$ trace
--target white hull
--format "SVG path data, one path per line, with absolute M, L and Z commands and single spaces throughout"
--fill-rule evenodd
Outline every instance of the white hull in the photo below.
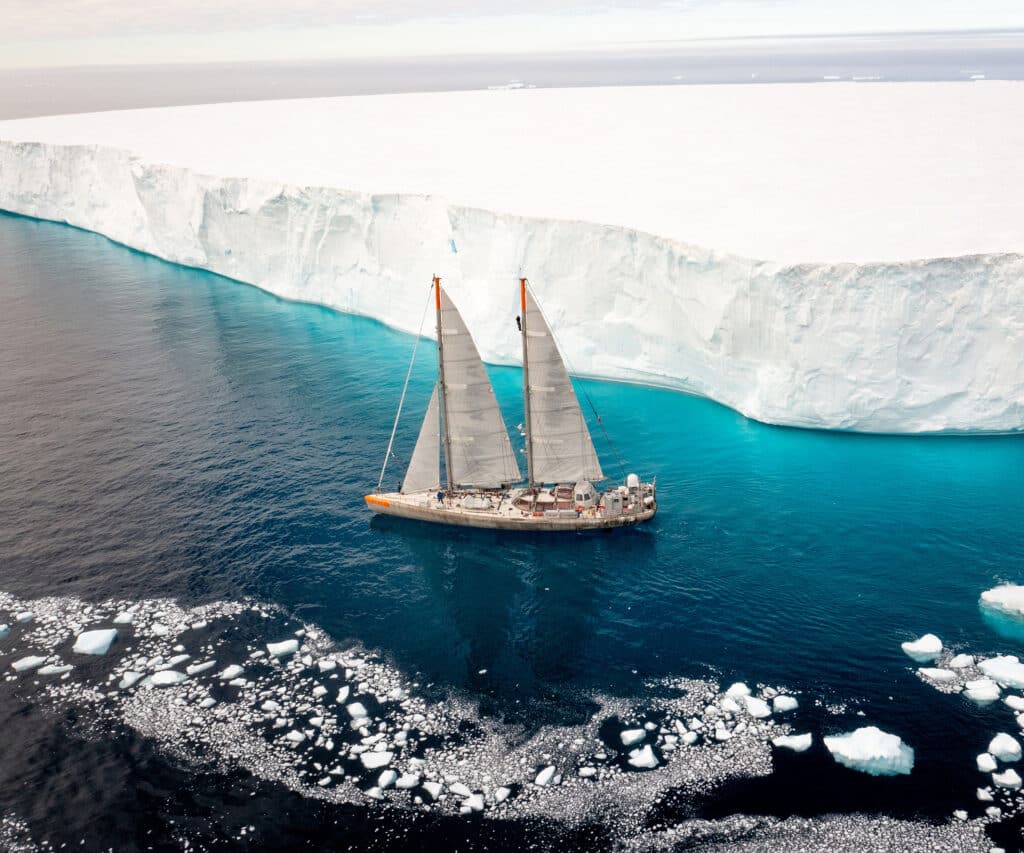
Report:
M 465 495 L 438 501 L 434 494 L 416 494 L 386 493 L 367 495 L 365 499 L 368 507 L 376 513 L 434 523 L 468 527 L 505 530 L 556 532 L 615 528 L 640 524 L 653 518 L 658 510 L 656 502 L 634 511 L 624 511 L 612 517 L 597 507 L 587 508 L 578 513 L 573 510 L 531 512 L 517 507 L 509 496 L 502 496 L 499 505 L 481 509 L 469 508 L 463 505 L 463 498 L 475 494 L 471 492 Z

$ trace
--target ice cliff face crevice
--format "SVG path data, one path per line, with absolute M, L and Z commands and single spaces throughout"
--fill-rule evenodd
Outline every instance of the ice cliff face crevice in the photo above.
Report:
M 1024 430 L 1024 256 L 1003 254 L 878 263 L 782 264 L 748 259 L 630 229 L 584 222 L 517 216 L 452 204 L 442 196 L 364 193 L 329 187 L 302 187 L 251 178 L 204 175 L 184 167 L 155 163 L 115 147 L 0 141 L 0 209 L 95 231 L 136 250 L 258 286 L 276 295 L 375 318 L 408 332 L 418 330 L 431 274 L 440 274 L 465 315 L 486 360 L 516 364 L 519 344 L 512 321 L 516 309 L 515 280 L 521 272 L 530 279 L 576 371 L 588 375 L 659 385 L 707 396 L 753 418 L 773 424 L 879 432 L 1012 431 Z

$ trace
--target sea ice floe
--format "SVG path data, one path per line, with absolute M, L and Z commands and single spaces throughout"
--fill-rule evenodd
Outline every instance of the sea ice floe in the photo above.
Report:
M 770 717 L 772 713 L 770 706 L 763 699 L 748 695 L 743 698 L 746 708 L 748 714 L 757 719 L 764 719 Z
M 432 800 L 436 801 L 443 790 L 443 785 L 436 781 L 428 781 L 423 782 L 422 787 L 424 791 L 426 791 Z
M 628 747 L 636 745 L 645 739 L 647 733 L 643 728 L 631 729 L 625 730 L 620 733 L 620 738 L 623 746 Z
M 948 662 L 948 667 L 952 669 L 961 669 L 974 666 L 975 662 L 974 656 L 966 653 L 959 653 L 951 658 Z
M 640 748 L 629 752 L 628 763 L 632 766 L 639 769 L 653 769 L 659 767 L 659 762 L 650 745 L 647 744 Z
M 1003 655 L 977 662 L 978 668 L 986 675 L 1004 687 L 1019 689 L 1024 689 L 1024 666 L 1015 655 Z
M 1013 695 L 1009 695 L 1003 698 L 1003 702 L 1016 712 L 1024 711 L 1024 697 Z
M 244 672 L 244 667 L 236 664 L 233 664 L 228 666 L 218 674 L 218 678 L 223 681 L 231 681 L 241 676 Z
M 983 592 L 980 598 L 980 603 L 987 608 L 1013 617 L 1024 618 L 1024 586 L 1013 584 L 1004 584 Z
M 776 737 L 772 739 L 772 744 L 777 747 L 791 750 L 797 752 L 803 752 L 807 750 L 811 747 L 813 741 L 813 737 L 811 733 L 807 733 L 796 735 L 784 735 Z
M 918 673 L 923 677 L 931 681 L 947 683 L 956 681 L 958 677 L 957 673 L 950 669 L 942 668 L 926 668 L 918 668 Z
M 979 754 L 976 758 L 976 765 L 979 772 L 986 773 L 992 773 L 998 769 L 997 763 L 993 755 L 987 752 Z
M 553 765 L 549 765 L 541 770 L 537 775 L 534 780 L 535 785 L 543 787 L 548 785 L 552 780 L 556 771 L 556 767 Z
M 1014 790 L 1019 790 L 1022 785 L 1022 779 L 1015 769 L 1010 768 L 1001 773 L 993 773 L 992 776 L 993 783 L 996 787 Z
M 191 666 L 186 667 L 186 674 L 190 676 L 194 676 L 210 670 L 216 665 L 216 661 L 211 660 L 202 663 L 190 665 Z
M 396 783 L 400 775 L 394 769 L 387 769 L 382 771 L 378 778 L 378 785 L 382 790 L 386 790 Z
M 735 700 L 750 695 L 751 691 L 749 687 L 744 682 L 735 682 L 725 692 L 726 696 Z
M 4 623 L 0 623 L 0 640 L 5 639 L 10 633 L 10 629 L 8 625 Z
M 129 670 L 124 672 L 122 677 L 118 685 L 119 689 L 123 690 L 128 689 L 143 679 L 145 673 Z
M 77 638 L 73 648 L 74 653 L 90 655 L 105 655 L 117 636 L 117 629 L 97 629 L 81 633 Z
M 361 762 L 365 768 L 370 770 L 382 768 L 391 762 L 394 753 L 387 751 L 371 751 L 361 753 L 360 758 Z
M 184 673 L 173 670 L 163 670 L 154 673 L 145 680 L 157 687 L 166 687 L 178 685 L 188 680 L 188 676 Z
M 775 713 L 787 713 L 796 710 L 798 706 L 798 700 L 794 697 L 786 695 L 780 695 L 773 698 L 772 703 L 773 709 Z
M 42 666 L 46 661 L 46 657 L 40 656 L 35 656 L 29 655 L 12 662 L 11 667 L 17 672 L 24 672 L 32 670 Z
M 266 644 L 267 651 L 272 657 L 279 658 L 289 656 L 298 651 L 299 645 L 298 639 L 289 639 L 279 642 Z
M 902 643 L 901 647 L 906 654 L 914 660 L 920 662 L 927 662 L 935 660 L 942 654 L 942 642 L 936 635 L 928 633 L 916 640 Z
M 851 733 L 835 736 L 828 736 L 823 739 L 826 747 L 839 764 L 873 775 L 885 776 L 911 773 L 914 763 L 914 751 L 897 736 L 883 731 L 874 726 L 860 728 Z
M 992 679 L 988 678 L 969 680 L 964 684 L 964 695 L 968 698 L 979 703 L 986 703 L 998 700 L 1000 696 L 1000 688 Z
M 47 665 L 42 667 L 38 670 L 38 674 L 43 676 L 54 675 L 63 675 L 73 670 L 75 666 L 66 664 L 64 665 Z
M 24 610 L 15 614 L 15 621 L 21 624 L 26 624 L 32 622 L 35 617 L 34 611 Z
M 129 611 L 122 611 L 115 616 L 112 623 L 119 625 L 129 625 L 133 623 L 134 619 L 134 614 Z
M 1022 756 L 1022 751 L 1020 743 L 1011 735 L 1004 733 L 999 733 L 991 741 L 988 748 L 988 752 L 998 760 L 1004 762 L 1015 762 L 1020 760 Z

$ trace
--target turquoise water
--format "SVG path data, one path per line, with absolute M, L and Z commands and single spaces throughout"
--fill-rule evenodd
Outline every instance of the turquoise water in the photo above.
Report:
M 361 497 L 375 486 L 413 340 L 368 320 L 286 301 L 212 275 L 166 264 L 66 227 L 0 215 L 0 588 L 20 596 L 176 596 L 187 603 L 246 596 L 277 603 L 336 637 L 380 649 L 402 669 L 484 700 L 495 712 L 543 724 L 579 714 L 569 697 L 594 689 L 642 696 L 646 677 L 707 675 L 789 686 L 806 696 L 804 725 L 819 730 L 869 722 L 902 735 L 919 753 L 911 779 L 877 780 L 842 771 L 817 752 L 779 777 L 763 808 L 777 814 L 868 808 L 942 817 L 955 808 L 975 808 L 973 755 L 1013 719 L 1001 703 L 983 710 L 918 682 L 899 643 L 928 631 L 968 651 L 1024 654 L 1019 628 L 985 620 L 978 608 L 978 594 L 1002 581 L 1024 581 L 1024 437 L 886 437 L 793 430 L 760 425 L 712 402 L 660 390 L 593 381 L 584 385 L 632 471 L 658 475 L 660 513 L 650 526 L 608 534 L 540 537 L 452 530 L 370 518 Z M 395 448 L 407 458 L 433 378 L 431 348 L 424 346 L 409 390 L 410 407 Z M 510 425 L 519 422 L 519 371 L 495 367 L 491 372 Z M 815 700 L 849 706 L 837 715 L 813 706 Z M 23 794 L 7 793 L 3 804 L 24 810 Z M 750 811 L 758 803 L 740 792 L 734 806 Z

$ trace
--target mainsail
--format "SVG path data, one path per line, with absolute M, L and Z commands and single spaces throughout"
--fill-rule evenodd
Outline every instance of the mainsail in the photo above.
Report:
M 491 384 L 478 351 L 457 309 L 435 278 L 437 290 L 439 373 L 440 400 L 443 422 L 448 485 L 471 485 L 482 488 L 493 488 L 522 480 L 504 421 Z
M 521 325 L 523 337 L 524 377 L 524 407 L 526 414 L 527 451 L 531 484 L 542 483 L 575 482 L 580 479 L 602 480 L 604 476 L 570 378 L 548 325 L 523 279 L 521 283 Z
M 438 386 L 435 384 L 406 475 L 402 484 L 401 492 L 406 493 L 437 489 L 440 484 L 440 422 L 438 404 Z

